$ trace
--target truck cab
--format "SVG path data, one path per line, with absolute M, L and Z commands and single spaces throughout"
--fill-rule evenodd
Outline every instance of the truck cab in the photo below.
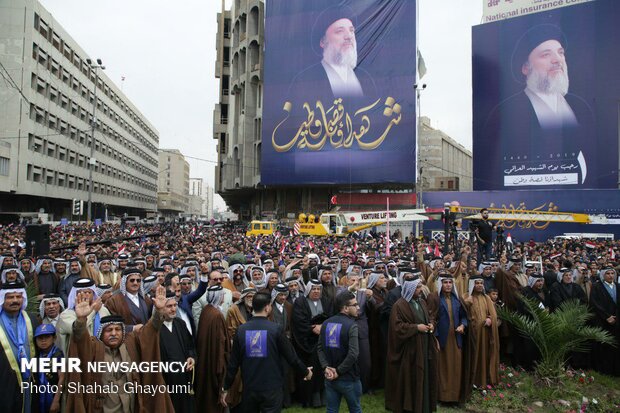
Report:
M 248 225 L 246 232 L 246 236 L 271 235 L 276 231 L 276 223 L 271 221 L 264 221 L 252 220 Z

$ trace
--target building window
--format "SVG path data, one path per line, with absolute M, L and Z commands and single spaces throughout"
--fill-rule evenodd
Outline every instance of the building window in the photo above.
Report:
M 1 157 L 0 158 L 0 176 L 8 176 L 9 174 L 9 164 L 10 160 L 9 158 Z

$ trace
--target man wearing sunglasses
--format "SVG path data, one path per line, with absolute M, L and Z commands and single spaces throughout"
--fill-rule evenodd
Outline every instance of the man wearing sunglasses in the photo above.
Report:
M 152 304 L 151 299 L 143 294 L 141 271 L 137 268 L 127 268 L 123 272 L 120 284 L 120 288 L 121 294 L 117 294 L 113 296 L 106 302 L 106 306 L 112 315 L 118 315 L 122 317 L 128 332 L 137 331 L 149 320 L 152 312 Z

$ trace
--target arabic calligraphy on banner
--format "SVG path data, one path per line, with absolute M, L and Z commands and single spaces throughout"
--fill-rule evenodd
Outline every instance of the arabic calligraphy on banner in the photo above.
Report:
M 276 125 L 272 134 L 272 146 L 278 152 L 287 152 L 296 146 L 297 149 L 307 149 L 311 151 L 321 151 L 327 143 L 334 149 L 347 149 L 352 147 L 355 142 L 362 150 L 373 150 L 378 148 L 388 136 L 391 129 L 400 123 L 402 118 L 401 107 L 391 96 L 384 101 L 383 116 L 389 119 L 386 126 L 379 126 L 383 128 L 379 135 L 371 133 L 371 119 L 368 112 L 378 110 L 381 98 L 371 104 L 356 111 L 352 115 L 346 111 L 341 98 L 334 100 L 333 105 L 325 111 L 322 101 L 317 101 L 314 108 L 307 102 L 303 103 L 303 109 L 307 114 L 307 118 L 297 129 L 296 134 L 285 142 L 286 138 L 278 136 L 278 131 L 289 119 L 293 106 L 291 102 L 286 102 L 283 109 L 286 113 L 286 117 Z M 359 129 L 354 130 L 354 119 L 360 123 Z
M 555 203 L 551 202 L 545 203 L 534 208 L 527 208 L 525 202 L 521 202 L 516 206 L 511 203 L 507 205 L 505 204 L 498 206 L 493 203 L 489 204 L 489 208 L 501 208 L 506 211 L 493 211 L 496 212 L 514 213 L 521 211 L 557 212 L 559 211 L 559 207 Z M 506 229 L 511 230 L 515 228 L 526 229 L 533 229 L 542 230 L 547 228 L 551 222 L 549 221 L 534 221 L 525 219 L 523 220 L 512 220 L 508 221 L 504 220 L 498 220 L 497 224 L 502 226 Z

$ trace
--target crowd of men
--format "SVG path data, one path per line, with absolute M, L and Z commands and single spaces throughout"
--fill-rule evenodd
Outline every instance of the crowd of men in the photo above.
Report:
M 395 412 L 432 412 L 438 403 L 460 403 L 468 399 L 472 387 L 498 384 L 500 360 L 530 369 L 539 357 L 535 346 L 502 321 L 497 310 L 500 306 L 527 314 L 523 296 L 554 312 L 565 300 L 575 299 L 587 304 L 594 315 L 592 322 L 620 339 L 617 241 L 588 242 L 580 240 L 515 243 L 510 255 L 488 256 L 481 263 L 470 246 L 440 254 L 433 241 L 415 240 L 412 236 L 391 240 L 389 255 L 381 235 L 347 238 L 294 236 L 290 233 L 248 238 L 243 230 L 190 224 L 165 224 L 122 228 L 116 224 L 93 225 L 54 226 L 50 236 L 52 251 L 49 256 L 32 257 L 24 240 L 24 227 L 13 225 L 0 227 L 0 344 L 1 405 L 14 412 L 132 412 L 136 411 L 217 412 L 276 412 L 293 404 L 309 407 L 327 406 L 327 411 L 337 411 L 343 396 L 351 412 L 359 412 L 361 395 L 384 389 L 386 409 Z M 85 362 L 182 362 L 182 371 L 147 373 L 91 372 L 45 373 L 21 369 L 21 360 L 36 358 L 77 358 Z M 570 361 L 575 367 L 593 368 L 605 374 L 620 375 L 620 352 L 607 345 L 595 345 L 592 352 L 573 355 Z M 152 394 L 126 389 L 160 389 Z

